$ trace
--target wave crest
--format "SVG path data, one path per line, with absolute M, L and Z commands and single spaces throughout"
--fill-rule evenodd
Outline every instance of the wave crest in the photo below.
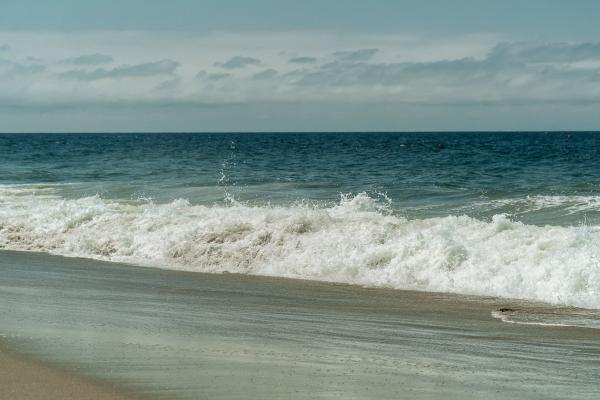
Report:
M 200 272 L 228 272 L 312 279 L 372 286 L 520 298 L 600 309 L 600 229 L 592 226 L 569 227 L 525 225 L 498 214 L 489 222 L 463 216 L 408 220 L 391 213 L 385 203 L 364 194 L 342 197 L 338 205 L 323 207 L 306 205 L 254 207 L 234 202 L 227 206 L 200 206 L 179 199 L 167 204 L 137 201 L 125 202 L 103 199 L 97 196 L 74 199 L 63 199 L 49 188 L 6 186 L 0 189 L 0 249 L 36 251 Z

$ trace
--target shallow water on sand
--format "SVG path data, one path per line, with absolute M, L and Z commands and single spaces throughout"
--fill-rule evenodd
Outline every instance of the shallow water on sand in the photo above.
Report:
M 600 396 L 600 330 L 579 328 L 506 324 L 491 316 L 492 310 L 523 307 L 524 302 L 428 293 L 361 288 L 352 286 L 229 274 L 215 275 L 176 272 L 28 253 L 4 252 L 0 254 L 0 332 L 19 350 L 92 376 L 107 379 L 152 397 L 171 399 L 313 399 L 318 398 L 371 399 L 588 399 Z

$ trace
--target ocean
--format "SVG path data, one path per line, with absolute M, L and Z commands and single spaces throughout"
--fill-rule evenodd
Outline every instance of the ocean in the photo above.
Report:
M 591 309 L 600 308 L 600 134 L 594 133 L 337 133 L 207 134 L 0 134 L 0 249 L 38 252 L 185 271 L 248 274 L 353 284 L 372 287 L 516 298 Z
M 461 399 L 587 399 L 599 397 L 600 324 L 600 133 L 340 133 L 328 134 L 0 134 L 0 351 L 7 349 L 64 371 L 116 386 L 141 399 Z

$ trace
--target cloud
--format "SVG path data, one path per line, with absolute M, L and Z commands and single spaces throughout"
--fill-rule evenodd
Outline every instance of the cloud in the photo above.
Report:
M 213 104 L 217 105 L 298 102 L 304 104 L 382 104 L 425 107 L 503 104 L 518 107 L 534 104 L 600 104 L 600 43 L 508 43 L 498 39 L 407 37 L 379 35 L 333 36 L 299 33 L 293 35 L 217 34 L 200 37 L 172 33 L 153 36 L 149 33 L 108 34 L 94 33 L 75 37 L 65 34 L 20 37 L 17 33 L 2 39 L 16 46 L 0 60 L 0 104 L 60 104 L 76 106 L 83 104 L 112 104 L 120 101 L 129 104 Z M 109 57 L 124 61 L 123 65 L 96 65 Z M 293 48 L 294 52 L 281 52 L 286 48 Z M 37 59 L 26 59 L 29 54 L 35 55 Z M 238 54 L 251 54 L 256 57 L 245 57 Z M 316 57 L 295 57 L 306 54 Z
M 277 76 L 277 71 L 274 69 L 267 69 L 265 70 L 260 72 L 253 75 L 252 78 L 255 79 L 259 80 L 266 79 L 271 79 Z
M 355 63 L 337 61 L 323 65 L 318 69 L 301 74 L 297 82 L 301 85 L 355 86 L 376 85 L 398 85 L 414 83 L 418 81 L 435 79 L 446 84 L 466 83 L 488 79 L 500 70 L 495 65 L 487 61 L 481 61 L 471 58 L 466 58 L 457 60 L 449 60 L 421 63 Z
M 585 43 L 569 45 L 557 44 L 515 43 L 511 44 L 503 43 L 492 48 L 484 58 L 467 57 L 451 60 L 443 60 L 427 62 L 375 63 L 357 60 L 361 57 L 343 56 L 334 61 L 309 70 L 295 70 L 286 75 L 295 87 L 309 89 L 311 93 L 320 92 L 323 97 L 357 96 L 362 102 L 371 99 L 384 99 L 415 104 L 457 104 L 510 104 L 514 105 L 559 103 L 578 104 L 600 103 L 600 44 Z M 581 66 L 576 62 L 595 60 L 597 62 Z
M 501 43 L 494 47 L 488 57 L 491 60 L 508 62 L 531 63 L 573 62 L 578 61 L 596 59 L 600 59 L 600 43 L 580 43 L 576 44 L 562 43 L 545 43 L 541 44 L 537 43 L 519 42 L 515 43 Z
M 314 63 L 318 60 L 317 59 L 313 57 L 309 57 L 303 56 L 305 57 L 298 57 L 292 58 L 288 60 L 289 63 L 304 64 L 309 64 Z
M 20 76 L 42 73 L 45 69 L 45 66 L 36 63 L 30 64 L 26 64 L 15 62 L 5 59 L 0 58 L 0 79 L 5 78 L 12 78 Z
M 10 46 L 7 44 L 1 44 L 0 47 L 0 52 L 6 51 L 10 50 Z
M 203 70 L 195 74 L 195 78 L 199 80 L 212 81 L 217 81 L 226 79 L 232 77 L 233 75 L 229 73 L 220 73 L 222 72 L 214 73 L 208 73 L 207 71 Z
M 94 54 L 84 55 L 64 60 L 65 63 L 73 64 L 78 65 L 100 65 L 110 63 L 113 61 L 113 57 L 109 55 L 101 54 L 98 53 Z
M 213 65 L 227 69 L 232 69 L 243 68 L 250 65 L 257 65 L 262 62 L 258 59 L 251 57 L 238 56 L 234 56 L 225 62 L 218 62 Z
M 232 76 L 231 74 L 227 73 L 211 73 L 206 75 L 206 79 L 210 81 L 214 81 L 226 79 Z
M 175 78 L 163 81 L 156 86 L 156 90 L 163 91 L 171 91 L 176 90 L 179 86 L 181 82 L 181 78 L 179 77 L 175 77 Z
M 64 78 L 88 81 L 103 79 L 128 78 L 135 77 L 144 77 L 160 75 L 172 75 L 180 64 L 172 60 L 167 59 L 159 61 L 133 65 L 125 65 L 109 69 L 100 68 L 90 71 L 81 69 L 77 70 L 71 70 L 65 72 L 59 75 Z
M 600 44 L 562 45 L 540 45 L 529 43 L 504 43 L 496 46 L 482 59 L 471 57 L 449 60 L 426 62 L 380 63 L 352 62 L 347 58 L 322 65 L 317 69 L 307 72 L 298 79 L 298 83 L 320 85 L 324 84 L 335 85 L 370 85 L 374 84 L 389 85 L 408 84 L 426 80 L 437 80 L 447 85 L 458 85 L 476 82 L 485 83 L 495 79 L 504 79 L 506 83 L 512 79 L 526 75 L 530 78 L 556 79 L 561 78 L 595 78 L 600 71 L 600 64 L 588 70 L 579 69 L 572 65 L 575 61 L 594 59 L 600 61 Z M 562 63 L 562 65 L 544 65 L 549 63 Z
M 371 48 L 367 49 L 363 49 L 352 51 L 342 51 L 334 52 L 333 54 L 338 60 L 345 61 L 357 62 L 362 61 L 367 61 L 371 59 L 374 55 L 380 51 L 379 49 L 375 48 Z

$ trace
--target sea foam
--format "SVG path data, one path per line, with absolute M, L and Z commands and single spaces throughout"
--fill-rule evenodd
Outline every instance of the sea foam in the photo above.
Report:
M 600 226 L 535 226 L 513 221 L 503 215 L 496 215 L 489 221 L 460 216 L 409 220 L 395 214 L 379 201 L 364 194 L 342 197 L 338 204 L 327 206 L 301 204 L 285 206 L 254 206 L 236 203 L 210 206 L 192 205 L 185 199 L 159 205 L 148 201 L 116 201 L 95 196 L 72 199 L 61 198 L 51 186 L 0 186 L 0 249 L 37 251 L 180 270 L 204 272 L 226 272 L 299 278 L 370 286 L 483 295 L 528 299 L 591 308 L 600 308 Z

